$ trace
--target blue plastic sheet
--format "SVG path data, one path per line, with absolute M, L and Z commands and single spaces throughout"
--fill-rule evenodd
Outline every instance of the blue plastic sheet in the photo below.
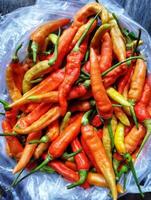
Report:
M 35 6 L 21 8 L 5 16 L 1 17 L 0 24 L 0 94 L 0 98 L 7 100 L 9 100 L 5 82 L 5 69 L 9 62 L 17 44 L 24 41 L 24 47 L 19 56 L 23 59 L 25 55 L 25 49 L 29 35 L 35 27 L 46 21 L 62 17 L 72 17 L 76 11 L 86 3 L 91 1 L 85 0 L 81 0 L 77 1 L 73 0 L 68 1 L 62 0 L 38 0 Z M 5 152 L 5 143 L 4 138 L 1 137 L 0 142 L 0 191 L 1 199 L 16 200 L 20 199 L 25 200 L 70 200 L 107 200 L 111 198 L 108 196 L 109 190 L 97 187 L 93 187 L 87 190 L 79 187 L 69 190 L 66 189 L 66 185 L 70 184 L 60 176 L 55 174 L 54 175 L 38 173 L 32 175 L 26 179 L 14 189 L 10 187 L 10 185 L 14 179 L 14 175 L 12 174 L 12 170 L 15 165 L 15 161 L 8 157 Z M 142 28 L 142 39 L 144 40 L 144 44 L 141 48 L 141 52 L 145 55 L 148 67 L 148 71 L 151 71 L 151 39 L 148 33 L 138 24 L 132 20 L 118 4 L 111 0 L 103 0 L 101 1 L 111 12 L 115 12 L 118 16 L 122 25 L 128 28 L 128 29 L 137 33 L 138 28 Z M 142 183 L 142 189 L 144 192 L 151 191 L 151 155 L 150 157 L 151 149 L 151 138 L 145 146 L 142 152 L 136 162 L 135 165 L 139 179 Z M 133 193 L 137 193 L 138 191 L 131 174 L 128 174 L 127 188 L 127 192 Z M 0 106 L 0 112 L 3 112 L 3 108 Z M 0 123 L 2 120 L 1 116 Z

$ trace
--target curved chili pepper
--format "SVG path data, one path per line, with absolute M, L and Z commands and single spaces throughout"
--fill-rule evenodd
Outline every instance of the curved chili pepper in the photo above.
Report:
M 126 151 L 131 154 L 132 153 L 135 151 L 138 146 L 142 141 L 142 140 L 144 137 L 146 133 L 146 131 L 144 127 L 142 126 L 144 125 L 138 124 L 138 130 L 135 125 L 134 127 L 133 127 L 125 138 L 125 143 Z
M 36 62 L 36 60 L 38 51 L 38 49 L 39 51 L 44 43 L 46 37 L 52 32 L 56 31 L 58 28 L 67 24 L 70 22 L 70 19 L 64 18 L 66 19 L 53 20 L 55 21 L 50 21 L 44 24 L 39 27 L 31 34 L 30 39 L 32 42 L 31 47 L 33 54 L 33 61 Z
M 108 185 L 103 175 L 99 173 L 89 172 L 87 178 L 88 183 L 91 185 L 93 185 L 101 187 L 108 187 Z
M 142 93 L 142 95 L 140 99 L 136 105 L 135 104 L 135 109 L 136 115 L 140 122 L 141 120 L 141 122 L 147 119 L 150 119 L 151 117 L 147 109 L 147 106 L 149 103 L 151 95 L 151 89 L 150 85 L 149 85 L 147 80 L 146 80 Z
M 82 185 L 84 183 L 85 183 L 88 173 L 88 171 L 90 167 L 89 162 L 84 151 L 83 151 L 79 153 L 74 157 L 75 159 L 75 163 L 76 161 L 78 172 L 79 170 L 79 175 L 80 177 L 78 181 L 73 183 L 66 188 L 70 189 L 77 186 Z M 79 138 L 77 138 L 73 140 L 71 144 L 71 145 L 73 152 L 74 152 L 82 148 L 82 147 L 78 139 Z
M 25 116 L 20 118 L 17 122 L 15 126 L 19 126 L 19 129 L 23 129 L 28 127 L 29 126 L 34 122 L 36 121 L 51 108 L 51 105 L 43 103 L 40 104 L 40 105 L 35 108 L 36 109 L 32 111 L 32 112 Z
M 27 138 L 26 143 L 26 144 L 22 153 L 22 155 L 17 164 L 13 170 L 13 173 L 17 173 L 18 172 L 26 167 L 30 160 L 33 155 L 36 148 L 37 144 L 33 144 L 31 145 L 30 146 L 29 141 L 35 139 L 39 139 L 41 137 L 42 133 L 43 132 L 32 132 L 34 133 L 30 133 Z
M 100 75 L 100 71 L 98 61 L 95 52 L 93 48 L 90 48 L 90 57 L 91 67 L 90 71 L 91 77 L 91 83 L 92 91 L 94 98 L 95 99 L 97 108 L 99 113 L 103 118 L 107 119 L 111 117 L 112 115 L 113 110 L 112 109 L 112 105 L 108 97 L 107 96 L 105 89 L 103 85 L 102 80 Z
M 108 22 L 109 18 L 109 14 L 108 12 L 102 4 L 94 3 L 95 2 L 91 3 L 90 3 L 84 6 L 75 14 L 74 19 L 74 24 L 79 27 L 80 26 L 81 26 L 86 22 L 88 17 L 93 15 L 99 12 L 99 15 L 101 19 L 103 24 Z
M 60 115 L 60 109 L 57 105 L 56 107 L 54 107 L 49 110 L 36 121 L 32 123 L 32 124 L 25 128 L 21 128 L 18 126 L 16 126 L 12 129 L 16 132 L 20 134 L 28 134 L 33 131 L 35 131 L 33 132 L 39 131 L 46 127 L 51 123 L 57 119 Z
M 58 136 L 59 134 L 59 124 L 57 119 L 56 121 L 52 122 L 48 127 L 48 129 L 46 133 L 47 134 L 43 136 L 40 140 L 36 140 L 30 141 L 30 144 L 33 143 L 31 144 L 36 143 L 40 143 L 37 147 L 34 153 L 34 157 L 37 159 L 41 156 L 43 152 L 47 150 L 50 144 L 50 142 L 54 141 Z
M 91 121 L 91 123 L 94 127 L 98 127 L 102 125 L 102 122 L 100 118 L 99 114 L 96 114 Z M 89 109 L 91 109 L 90 107 Z M 86 109 L 85 111 L 87 111 Z
M 115 115 L 117 119 L 120 119 L 118 120 L 126 126 L 130 126 L 130 122 L 127 116 L 120 107 L 114 107 L 113 110 Z
M 94 130 L 93 131 L 93 127 L 84 123 L 84 127 L 83 125 L 81 129 L 82 133 L 82 136 L 89 149 L 91 152 L 92 156 L 94 159 L 99 169 L 99 172 L 102 172 L 112 192 L 113 198 L 115 200 L 117 199 L 117 191 L 116 187 L 115 178 L 114 172 L 110 161 L 107 155 L 106 154 L 105 150 L 101 141 Z
M 12 127 L 16 124 L 18 112 L 19 111 L 15 109 L 11 109 L 11 110 L 5 112 L 6 121 L 7 119 Z
M 9 136 L 7 137 L 6 135 L 6 140 L 9 147 L 9 149 L 13 157 L 16 157 L 14 158 L 18 159 L 20 158 L 23 151 L 23 147 L 22 146 L 18 139 L 14 136 Z M 5 121 L 2 121 L 2 128 L 5 134 L 10 133 L 12 133 L 12 129 L 9 122 L 7 120 L 3 120 Z
M 136 65 L 134 69 L 134 72 L 131 79 L 130 88 L 128 95 L 128 98 L 135 101 L 136 102 L 138 102 L 140 100 L 143 89 L 145 83 L 146 71 L 147 73 L 146 69 L 146 65 L 144 61 L 139 59 L 138 59 L 136 63 Z
M 101 72 L 103 72 L 107 70 L 107 69 L 111 67 L 112 61 L 112 41 L 110 37 L 109 33 L 105 33 L 102 37 L 102 41 L 100 61 L 99 60 L 100 64 L 100 68 Z

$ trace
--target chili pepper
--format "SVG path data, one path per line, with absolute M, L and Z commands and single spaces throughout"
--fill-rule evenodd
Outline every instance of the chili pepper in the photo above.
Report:
M 103 130 L 101 129 L 99 129 L 96 131 L 99 138 L 102 139 L 103 135 Z
M 18 63 L 16 64 L 15 62 L 14 64 L 10 64 L 6 69 L 6 79 L 7 89 L 10 96 L 13 101 L 14 101 L 22 97 L 22 95 L 20 91 L 17 87 L 15 83 L 14 77 L 13 74 L 13 69 L 12 65 L 18 65 Z
M 103 24 L 108 22 L 109 18 L 109 14 L 108 12 L 102 4 L 98 4 L 98 3 L 93 2 L 91 3 L 90 3 L 84 6 L 75 14 L 74 19 L 74 25 L 79 27 L 83 25 L 87 20 L 88 17 L 99 12 L 100 12 L 99 15 L 101 19 L 102 23 Z
M 77 42 L 80 38 L 82 35 L 88 28 L 89 30 L 88 32 L 89 35 L 92 31 L 93 31 L 97 24 L 97 21 L 95 20 L 90 28 L 90 30 L 89 28 L 89 27 L 91 24 L 91 19 L 89 19 L 87 23 L 82 25 L 81 28 L 80 26 L 74 37 L 70 45 L 69 50 L 72 50 L 74 46 L 75 46 Z
M 13 170 L 13 173 L 17 173 L 18 172 L 26 167 L 30 160 L 33 155 L 36 148 L 37 144 L 33 144 L 31 145 L 30 146 L 29 141 L 35 139 L 39 139 L 41 137 L 42 133 L 40 132 L 33 132 L 29 134 L 26 141 L 26 144 L 22 153 L 22 155 L 20 159 L 19 160 L 19 161 Z
M 69 100 L 77 98 L 84 97 L 88 91 L 88 89 L 90 85 L 90 81 L 89 80 L 85 80 L 87 81 L 83 81 L 85 82 L 81 84 L 72 88 L 69 94 L 68 98 Z
M 69 110 L 72 112 L 78 112 L 76 111 L 84 112 L 90 110 L 90 108 L 94 106 L 95 105 L 95 101 L 91 100 L 89 101 L 76 101 L 76 104 L 73 103 L 73 105 L 69 106 Z
M 125 127 L 124 130 L 124 137 L 127 136 L 127 135 L 133 127 L 134 126 L 131 122 L 130 126 Z
M 149 104 L 151 93 L 151 89 L 150 85 L 149 85 L 147 80 L 146 80 L 142 93 L 142 95 L 140 99 L 136 105 L 135 104 L 135 109 L 136 115 L 140 122 L 141 120 L 141 122 L 147 119 L 150 119 L 151 117 L 149 113 L 148 114 L 147 105 Z
M 16 124 L 18 112 L 19 111 L 15 109 L 11 109 L 13 110 L 6 111 L 4 115 L 5 115 L 6 119 L 6 121 L 7 119 L 12 127 Z
M 45 135 L 39 140 L 33 140 L 28 143 L 31 143 L 29 144 L 40 143 L 37 147 L 34 153 L 34 157 L 37 159 L 41 156 L 43 152 L 47 150 L 50 144 L 50 142 L 54 141 L 58 136 L 59 134 L 59 124 L 57 119 L 56 121 L 52 122 L 48 127 L 48 129 Z
M 138 124 L 138 130 L 135 125 L 134 127 L 133 127 L 125 138 L 125 143 L 126 151 L 131 154 L 132 153 L 135 151 L 138 146 L 142 141 L 142 140 L 144 137 L 146 133 L 146 131 L 144 127 L 142 126 L 144 125 Z
M 40 103 L 29 102 L 31 103 L 27 104 L 26 109 L 25 108 L 24 113 L 29 114 L 30 113 L 40 105 Z
M 48 57 L 48 59 L 40 62 L 35 65 L 31 70 L 28 70 L 28 74 L 24 75 L 27 77 L 23 78 L 26 80 L 26 86 L 29 87 L 30 85 L 30 81 L 33 79 L 50 72 L 54 71 L 60 67 L 65 56 L 68 51 L 69 47 L 69 45 L 71 42 L 77 30 L 77 27 L 73 26 L 70 26 L 69 28 L 65 30 L 59 40 L 58 52 L 58 56 L 56 62 L 50 67 L 48 63 L 49 62 L 48 60 L 51 59 L 52 56 Z
M 119 161 L 123 161 L 123 157 L 117 152 L 116 152 L 113 154 L 113 158 Z
M 30 96 L 38 94 L 41 94 L 52 91 L 53 90 L 57 89 L 61 82 L 63 81 L 64 77 L 64 71 L 65 70 L 61 69 L 51 74 L 45 79 L 40 83 L 34 87 L 21 98 L 17 101 L 16 101 L 8 106 L 11 107 L 9 108 L 21 106 L 22 105 L 27 101 L 28 103 L 28 99 L 26 99 Z
M 84 72 L 89 74 L 90 72 L 90 60 L 89 60 L 83 65 L 82 69 L 82 73 L 84 70 Z
M 118 85 L 118 92 L 122 94 L 127 83 L 131 77 L 133 73 L 133 67 L 129 67 L 131 68 L 128 68 L 127 72 L 124 77 L 122 77 Z
M 28 134 L 33 131 L 35 131 L 33 132 L 39 131 L 46 127 L 51 123 L 57 119 L 60 115 L 60 109 L 57 105 L 56 107 L 54 107 L 49 110 L 36 121 L 32 123 L 32 124 L 25 128 L 21 128 L 18 126 L 16 126 L 12 129 L 16 132 L 20 134 Z
M 130 122 L 128 118 L 121 108 L 119 107 L 114 107 L 113 111 L 114 109 L 114 113 L 117 118 L 118 119 L 120 119 L 118 120 L 126 126 L 130 126 Z
M 145 83 L 146 69 L 146 65 L 144 61 L 139 59 L 138 59 L 136 63 L 136 65 L 134 69 L 134 73 L 133 73 L 131 81 L 130 88 L 128 95 L 128 98 L 135 101 L 136 102 L 138 102 L 140 100 L 143 89 Z
M 67 61 L 65 77 L 63 83 L 60 85 L 59 90 L 59 103 L 61 107 L 61 114 L 64 115 L 67 109 L 67 103 L 66 98 L 71 88 L 74 83 L 78 78 L 80 74 L 80 68 L 81 62 L 83 59 L 86 52 L 88 40 L 88 37 L 85 39 L 86 36 L 91 27 L 95 20 L 97 16 L 96 14 L 95 18 L 92 19 L 91 22 L 85 31 L 77 42 L 75 46 L 71 52 L 67 57 Z
M 116 149 L 120 155 L 121 153 L 122 155 L 126 153 L 126 150 L 124 142 L 124 125 L 123 124 L 119 122 L 117 126 L 116 131 L 114 136 L 114 140 Z
M 81 129 L 82 135 L 83 138 L 96 164 L 99 169 L 99 172 L 102 172 L 112 192 L 113 198 L 113 199 L 117 199 L 117 193 L 115 181 L 115 177 L 111 162 L 110 161 L 106 153 L 102 143 L 97 134 L 94 130 L 92 126 L 88 124 L 88 120 L 87 117 L 89 113 L 85 113 L 85 114 L 82 119 L 82 123 L 83 125 Z
M 66 166 L 74 171 L 77 171 L 77 167 L 75 163 L 67 160 L 66 162 L 65 160 L 65 164 Z
M 39 27 L 31 34 L 30 38 L 32 41 L 31 48 L 33 52 L 33 61 L 36 62 L 37 52 L 38 52 L 38 48 L 41 48 L 44 42 L 46 37 L 52 32 L 57 30 L 58 28 L 67 24 L 71 21 L 70 20 L 66 18 L 67 19 L 62 19 L 51 21 L 48 22 L 44 24 Z
M 105 33 L 102 38 L 101 54 L 100 61 L 100 68 L 101 72 L 103 72 L 107 70 L 107 69 L 111 67 L 112 61 L 112 41 L 110 37 L 109 33 Z
M 42 64 L 43 65 L 39 65 L 39 63 L 31 68 L 32 69 L 28 70 L 24 77 L 22 85 L 23 89 L 23 93 L 25 93 L 30 90 L 32 86 L 31 81 L 32 80 L 35 78 L 36 78 L 40 75 L 42 75 L 43 71 L 45 71 L 46 70 L 56 62 L 58 55 L 58 46 L 60 35 L 60 27 L 59 29 L 58 38 L 56 43 L 55 45 L 54 52 L 52 56 L 49 60 L 47 64 L 47 66 Z
M 16 184 L 17 184 L 21 181 L 27 177 L 31 174 L 34 173 L 39 170 L 44 166 L 48 164 L 49 162 L 50 161 L 61 156 L 67 147 L 77 136 L 80 131 L 82 115 L 79 114 L 78 118 L 72 123 L 63 131 L 61 135 L 58 136 L 56 140 L 53 141 L 49 147 L 48 152 L 48 154 L 45 160 L 39 165 L 29 173 L 18 181 Z M 78 180 L 77 178 L 76 182 Z
M 90 167 L 89 162 L 84 151 L 81 152 L 74 157 L 75 159 L 75 163 L 76 161 L 77 168 L 79 172 L 78 172 L 80 177 L 78 181 L 73 183 L 66 188 L 70 189 L 77 186 L 82 185 L 84 183 L 85 183 L 88 173 L 88 171 Z M 77 138 L 73 140 L 71 144 L 71 145 L 73 152 L 74 152 L 82 148 L 82 147 L 78 139 L 79 138 Z
M 60 127 L 60 131 L 62 131 L 67 127 L 71 116 L 71 112 L 67 112 L 64 117 L 61 123 Z
M 94 127 L 98 127 L 102 125 L 102 122 L 99 115 L 100 114 L 96 114 L 91 121 L 91 123 Z M 86 109 L 85 111 L 87 111 Z M 90 109 L 90 108 L 89 107 L 89 109 Z
M 93 48 L 91 46 L 90 51 L 90 58 L 91 66 L 90 70 L 91 78 L 91 83 L 92 91 L 94 98 L 95 99 L 97 108 L 99 113 L 103 118 L 107 119 L 111 117 L 112 115 L 112 105 L 107 95 L 104 87 L 102 81 L 100 74 L 99 64 L 97 58 L 97 57 Z
M 6 135 L 6 141 L 9 147 L 9 149 L 13 157 L 16 157 L 14 158 L 18 159 L 20 158 L 23 151 L 23 148 L 21 144 L 18 139 L 14 136 L 9 136 L 7 137 Z M 9 121 L 5 120 L 3 121 L 2 122 L 2 128 L 5 134 L 10 133 L 12 133 L 12 129 L 10 125 Z
M 134 121 L 137 128 L 138 128 L 138 124 L 136 116 L 134 110 L 132 103 L 131 103 L 124 98 L 121 94 L 117 92 L 114 88 L 111 87 L 106 90 L 109 97 L 113 99 L 111 100 L 113 100 L 119 103 L 123 106 L 127 106 L 129 107 Z
M 89 172 L 87 178 L 87 180 L 90 185 L 94 185 L 100 187 L 108 187 L 108 185 L 103 175 L 99 173 Z

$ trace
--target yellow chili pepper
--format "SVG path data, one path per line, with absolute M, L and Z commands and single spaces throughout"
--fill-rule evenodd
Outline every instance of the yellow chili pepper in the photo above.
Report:
M 115 146 L 119 154 L 125 154 L 126 152 L 126 150 L 124 142 L 124 125 L 123 124 L 119 122 L 117 126 L 117 128 L 114 136 L 114 140 Z
M 130 126 L 130 122 L 127 116 L 123 111 L 122 109 L 118 107 L 114 107 L 114 113 L 117 118 L 118 118 L 120 122 L 124 124 L 126 126 Z

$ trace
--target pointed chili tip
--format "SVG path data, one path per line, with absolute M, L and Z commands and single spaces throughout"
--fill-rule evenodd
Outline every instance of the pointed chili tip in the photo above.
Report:
M 86 170 L 79 170 L 79 175 L 80 177 L 78 181 L 71 184 L 67 186 L 67 189 L 71 189 L 75 187 L 83 184 L 86 180 L 88 173 L 88 171 Z
M 32 41 L 31 47 L 33 58 L 33 62 L 36 63 L 37 57 L 38 47 L 38 43 L 34 41 Z
M 83 115 L 82 120 L 82 125 L 84 125 L 84 126 L 88 124 L 89 123 L 89 119 L 88 119 L 93 110 L 90 110 L 88 111 Z

